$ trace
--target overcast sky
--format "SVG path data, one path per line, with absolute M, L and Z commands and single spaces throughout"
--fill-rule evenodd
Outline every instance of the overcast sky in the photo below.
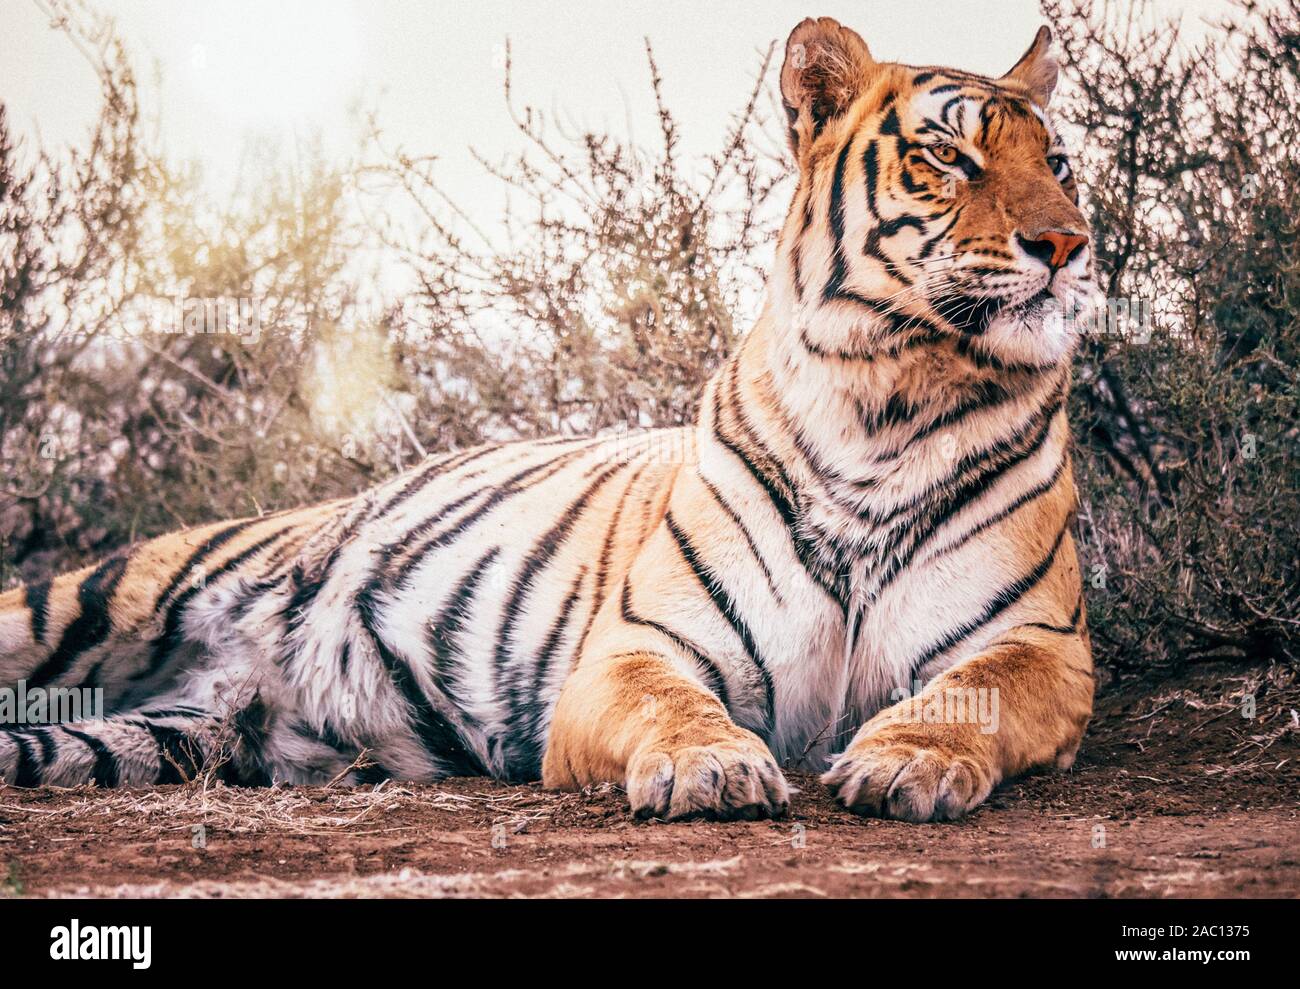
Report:
M 504 41 L 512 41 L 518 96 L 581 124 L 602 124 L 652 140 L 654 126 L 642 40 L 649 36 L 658 56 L 670 105 L 679 116 L 686 150 L 702 154 L 715 149 L 729 116 L 742 103 L 764 48 L 808 14 L 832 15 L 861 32 L 878 59 L 947 64 L 999 75 L 1025 50 L 1041 20 L 1034 0 L 860 0 L 856 2 L 655 0 L 651 2 L 415 0 L 105 0 L 98 6 L 114 14 L 145 82 L 145 108 L 158 108 L 165 145 L 174 157 L 202 162 L 215 190 L 229 185 L 248 135 L 270 136 L 284 144 L 320 133 L 330 151 L 342 155 L 355 148 L 355 107 L 377 109 L 387 132 L 413 153 L 439 154 L 438 179 L 454 193 L 474 195 L 487 187 L 466 149 L 472 144 L 493 159 L 518 144 L 501 96 Z M 57 148 L 82 139 L 97 107 L 97 87 L 86 61 L 64 36 L 50 28 L 44 0 L 0 0 L 4 55 L 0 56 L 0 94 L 18 131 Z M 1158 0 L 1160 13 L 1181 13 L 1189 28 L 1224 5 L 1222 0 Z

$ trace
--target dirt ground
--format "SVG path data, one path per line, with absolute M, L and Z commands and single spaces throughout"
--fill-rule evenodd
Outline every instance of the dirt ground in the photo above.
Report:
M 299 787 L 262 790 L 195 784 L 130 791 L 0 789 L 0 896 L 379 896 L 696 897 L 845 896 L 1300 897 L 1300 678 L 1282 668 L 1250 675 L 1205 668 L 1154 688 L 1128 683 L 1102 691 L 1096 716 L 1074 771 L 1012 781 L 963 822 L 923 826 L 858 818 L 840 809 L 813 775 L 791 774 L 799 792 L 788 820 L 749 823 L 634 823 L 621 790 L 607 786 L 576 795 L 464 778 L 435 785 L 387 784 L 355 790 Z M 1256 696 L 1256 718 L 1241 715 L 1246 694 Z

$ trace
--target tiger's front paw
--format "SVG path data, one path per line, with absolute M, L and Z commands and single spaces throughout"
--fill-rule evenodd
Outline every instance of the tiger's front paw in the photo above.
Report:
M 633 758 L 627 769 L 627 790 L 634 814 L 639 818 L 677 819 L 699 817 L 721 820 L 779 817 L 787 812 L 789 801 L 789 789 L 783 775 L 767 748 L 756 738 L 682 747 L 671 751 L 646 750 Z
M 957 819 L 985 800 L 998 781 L 977 756 L 951 752 L 946 745 L 926 746 L 923 740 L 897 738 L 886 729 L 877 734 L 855 741 L 822 777 L 823 782 L 836 789 L 838 799 L 846 808 L 861 814 L 917 822 Z

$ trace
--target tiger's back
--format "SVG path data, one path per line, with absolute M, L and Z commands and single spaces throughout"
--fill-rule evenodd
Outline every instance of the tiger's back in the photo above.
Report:
M 694 447 L 689 430 L 657 430 L 638 435 L 529 442 L 483 447 L 435 458 L 364 495 L 311 508 L 200 527 L 140 544 L 93 567 L 0 595 L 0 685 L 31 691 L 53 687 L 101 689 L 107 721 L 86 730 L 30 725 L 0 755 L 0 771 L 21 784 L 82 782 L 87 756 L 101 762 L 94 776 L 104 783 L 149 783 L 177 776 L 163 749 L 150 753 L 148 724 L 187 733 L 204 757 L 214 741 L 239 752 L 232 779 L 322 782 L 345 772 L 365 752 L 354 778 L 424 779 L 482 773 L 517 779 L 537 779 L 549 712 L 589 628 L 658 516 L 672 478 Z M 85 740 L 102 734 L 108 751 L 96 753 Z

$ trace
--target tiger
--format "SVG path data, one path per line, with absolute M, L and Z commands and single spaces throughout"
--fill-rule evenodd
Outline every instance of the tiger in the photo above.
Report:
M 778 81 L 798 183 L 776 243 L 761 314 L 704 386 L 693 426 L 494 443 L 442 453 L 356 497 L 197 527 L 143 542 L 76 572 L 18 587 L 0 596 L 0 683 L 9 688 L 94 687 L 103 703 L 95 719 L 3 727 L 0 772 L 12 786 L 179 784 L 206 772 L 237 785 L 418 782 L 473 775 L 567 791 L 609 782 L 622 788 L 635 818 L 745 820 L 788 815 L 793 790 L 785 772 L 811 768 L 849 811 L 912 822 L 961 818 L 1004 782 L 1031 770 L 1071 767 L 1091 714 L 1095 680 L 1073 527 L 1078 509 L 1066 403 L 1083 314 L 1099 303 L 1090 242 L 1069 157 L 1047 109 L 1059 72 L 1046 26 L 1005 76 L 876 61 L 859 34 L 826 17 L 801 21 L 788 38 Z

